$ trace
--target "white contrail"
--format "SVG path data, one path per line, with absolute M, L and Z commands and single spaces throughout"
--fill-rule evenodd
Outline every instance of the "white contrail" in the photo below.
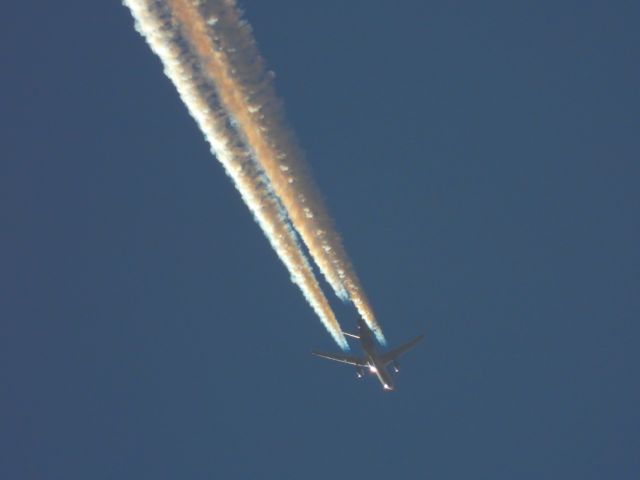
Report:
M 320 270 L 339 297 L 351 299 L 361 315 L 383 344 L 384 337 L 358 279 L 316 189 L 306 171 L 301 153 L 285 123 L 281 107 L 272 87 L 271 79 L 258 52 L 247 22 L 241 19 L 233 0 L 165 0 L 173 19 L 180 29 L 184 38 L 199 61 L 202 71 L 214 84 L 221 104 L 235 123 L 236 128 L 244 143 L 249 146 L 268 179 L 273 190 L 282 203 L 294 227 L 299 233 Z
M 253 145 L 242 143 L 238 130 L 237 119 L 232 116 L 224 104 L 220 104 L 218 84 L 211 85 L 209 76 L 204 74 L 206 64 L 202 61 L 200 49 L 186 33 L 189 29 L 185 28 L 183 15 L 188 5 L 177 2 L 159 2 L 151 0 L 124 0 L 125 5 L 129 7 L 136 21 L 136 28 L 146 39 L 151 48 L 161 59 L 166 75 L 170 78 L 210 144 L 213 152 L 223 165 L 276 252 L 289 271 L 293 280 L 299 287 L 307 300 L 340 347 L 348 351 L 348 345 L 328 302 L 316 280 L 311 268 L 297 242 L 295 234 L 288 225 L 278 199 L 272 194 L 270 180 L 260 164 L 254 161 L 255 151 Z

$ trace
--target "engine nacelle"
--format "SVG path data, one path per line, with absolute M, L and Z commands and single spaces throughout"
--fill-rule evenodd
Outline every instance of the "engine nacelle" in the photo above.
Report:
M 362 367 L 357 366 L 356 369 L 356 374 L 357 378 L 362 379 L 364 375 L 364 371 L 363 371 Z
M 393 363 L 393 368 L 395 373 L 398 373 L 400 370 L 400 365 L 398 361 L 396 360 L 394 360 Z

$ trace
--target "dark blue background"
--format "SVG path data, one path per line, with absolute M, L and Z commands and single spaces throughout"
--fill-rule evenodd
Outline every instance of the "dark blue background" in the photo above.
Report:
M 0 36 L 2 103 L 2 276 L 0 477 L 8 479 L 217 478 L 636 478 L 640 469 L 638 356 L 640 262 L 638 224 L 639 13 L 638 2 L 265 1 L 245 0 L 243 4 L 313 171 L 391 344 L 425 331 L 428 339 L 405 359 L 394 393 L 386 394 L 372 378 L 357 383 L 353 370 L 309 356 L 311 348 L 335 349 L 224 174 L 146 43 L 134 30 L 130 12 L 117 2 L 12 2 L 7 4 Z M 334 302 L 344 326 L 353 325 L 354 311 Z

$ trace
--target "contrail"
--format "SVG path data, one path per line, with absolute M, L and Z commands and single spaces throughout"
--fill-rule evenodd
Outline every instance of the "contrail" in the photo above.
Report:
M 259 55 L 248 24 L 242 20 L 233 0 L 124 0 L 136 15 L 133 5 L 164 20 L 159 27 L 180 39 L 174 41 L 191 55 L 193 65 L 197 65 L 199 83 L 206 82 L 213 87 L 217 101 L 231 123 L 236 137 L 232 142 L 244 145 L 256 163 L 256 167 L 266 178 L 268 188 L 277 198 L 291 223 L 300 235 L 313 259 L 338 296 L 352 301 L 363 318 L 375 333 L 379 341 L 384 342 L 384 337 L 366 297 L 318 193 L 306 171 L 303 158 L 286 124 L 282 110 L 271 83 L 271 77 Z
M 261 164 L 254 161 L 257 154 L 253 145 L 238 141 L 244 137 L 238 126 L 238 121 L 220 100 L 219 85 L 204 72 L 210 67 L 201 57 L 201 47 L 187 34 L 193 26 L 186 28 L 185 20 L 191 21 L 199 29 L 202 22 L 194 22 L 189 16 L 196 11 L 184 2 L 141 0 L 124 0 L 136 20 L 136 28 L 146 39 L 151 48 L 161 59 L 166 75 L 172 80 L 185 104 L 209 142 L 213 152 L 222 164 L 278 255 L 289 271 L 292 279 L 299 287 L 307 300 L 339 346 L 344 350 L 348 350 L 348 344 L 303 252 L 298 244 L 295 232 L 291 229 L 279 200 L 274 194 L 268 177 Z
M 271 76 L 266 71 L 247 22 L 241 19 L 234 0 L 203 1 L 167 0 L 175 19 L 182 27 L 185 36 L 194 47 L 202 63 L 203 70 L 215 84 L 222 103 L 235 120 L 246 143 L 250 145 L 276 193 L 285 207 L 293 225 L 300 234 L 314 260 L 338 296 L 343 299 L 348 296 L 380 341 L 384 343 L 384 337 L 366 297 L 318 193 L 306 171 L 300 152 L 286 124 L 282 110 L 271 83 Z

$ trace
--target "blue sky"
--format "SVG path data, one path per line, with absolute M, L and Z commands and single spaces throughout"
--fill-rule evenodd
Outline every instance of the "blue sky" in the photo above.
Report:
M 371 478 L 636 478 L 639 469 L 638 297 L 640 262 L 638 224 L 638 7 L 631 2 L 402 2 L 308 2 L 242 2 L 262 52 L 273 71 L 291 123 L 391 345 L 424 331 L 427 340 L 404 359 L 394 393 L 384 394 L 375 380 L 357 381 L 352 369 L 311 357 L 310 350 L 335 348 L 264 238 L 142 38 L 134 30 L 129 11 L 117 2 L 8 5 L 0 50 L 4 59 L 2 125 L 2 319 L 0 370 L 5 417 L 0 434 L 2 478 Z M 335 301 L 335 310 L 344 325 L 354 325 L 355 311 Z

